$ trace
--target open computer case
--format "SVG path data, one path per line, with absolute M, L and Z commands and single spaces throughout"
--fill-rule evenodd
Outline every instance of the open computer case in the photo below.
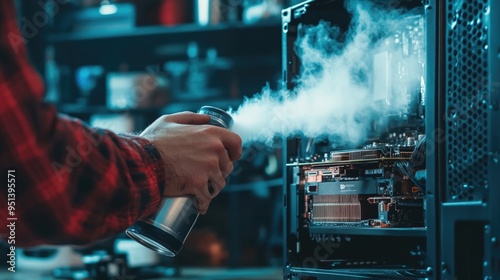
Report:
M 378 70 L 362 75 L 373 75 L 369 79 L 376 100 L 367 101 L 387 107 L 387 114 L 380 119 L 374 119 L 371 133 L 366 140 L 355 146 L 332 145 L 331 141 L 300 136 L 284 139 L 284 232 L 284 280 L 358 279 L 500 279 L 500 14 L 500 1 L 492 0 L 393 0 L 371 0 L 378 9 L 396 9 L 403 13 L 408 12 L 407 20 L 400 30 L 389 36 L 397 46 L 392 51 L 375 53 L 370 61 Z M 285 87 L 292 92 L 297 85 L 297 78 L 304 69 L 297 51 L 296 43 L 304 26 L 313 26 L 322 21 L 338 27 L 341 33 L 349 29 L 351 16 L 346 7 L 347 0 L 312 0 L 284 9 L 282 13 L 283 77 Z M 401 65 L 406 63 L 405 55 L 417 57 L 422 72 L 412 72 L 415 87 L 402 89 L 399 85 L 403 75 Z M 391 99 L 410 91 L 417 92 L 393 109 Z M 304 103 L 302 110 L 315 110 Z

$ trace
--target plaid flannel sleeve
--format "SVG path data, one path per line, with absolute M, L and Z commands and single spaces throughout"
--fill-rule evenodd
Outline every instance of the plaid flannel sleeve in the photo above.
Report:
M 164 164 L 159 153 L 151 143 L 143 138 L 131 135 L 118 135 L 106 130 L 90 128 L 79 120 L 59 115 L 54 107 L 43 102 L 43 85 L 38 75 L 29 64 L 21 35 L 15 21 L 13 0 L 0 1 L 0 172 L 7 178 L 7 170 L 15 170 L 15 192 L 16 246 L 29 246 L 43 244 L 86 244 L 121 232 L 141 216 L 151 214 L 157 207 L 163 192 L 164 178 Z M 6 187 L 0 189 L 0 205 L 7 205 L 8 195 Z M 6 221 L 8 216 L 7 206 L 0 210 L 0 220 Z M 7 227 L 0 227 L 0 236 L 7 236 Z

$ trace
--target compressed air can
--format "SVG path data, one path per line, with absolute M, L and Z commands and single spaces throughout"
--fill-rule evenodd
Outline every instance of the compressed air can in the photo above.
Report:
M 129 237 L 143 245 L 165 256 L 173 257 L 178 254 L 195 223 L 199 215 L 199 212 L 196 205 L 196 198 L 193 196 L 185 196 L 181 197 L 164 197 L 160 203 L 158 211 L 150 216 L 140 219 L 133 225 L 126 230 L 126 233 Z M 197 113 L 210 115 L 211 119 L 209 124 L 229 129 L 233 122 L 232 117 L 226 112 L 218 108 L 209 106 L 203 106 Z

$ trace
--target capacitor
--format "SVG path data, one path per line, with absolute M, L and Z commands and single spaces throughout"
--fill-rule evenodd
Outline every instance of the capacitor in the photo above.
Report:
M 407 140 L 407 146 L 414 146 L 415 144 L 415 138 L 413 137 L 408 137 Z

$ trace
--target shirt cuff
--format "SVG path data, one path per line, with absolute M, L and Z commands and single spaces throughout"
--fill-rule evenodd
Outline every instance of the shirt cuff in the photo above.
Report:
M 126 134 L 119 134 L 120 137 L 125 141 L 137 147 L 137 150 L 141 156 L 145 163 L 153 172 L 155 176 L 157 187 L 159 191 L 159 196 L 160 200 L 164 193 L 165 185 L 165 164 L 162 158 L 160 153 L 154 145 L 148 140 L 142 137 L 136 135 Z M 151 214 L 157 210 L 158 205 L 156 203 L 154 207 L 150 207 L 151 204 L 147 205 L 141 205 L 143 212 L 140 216 L 147 216 Z

